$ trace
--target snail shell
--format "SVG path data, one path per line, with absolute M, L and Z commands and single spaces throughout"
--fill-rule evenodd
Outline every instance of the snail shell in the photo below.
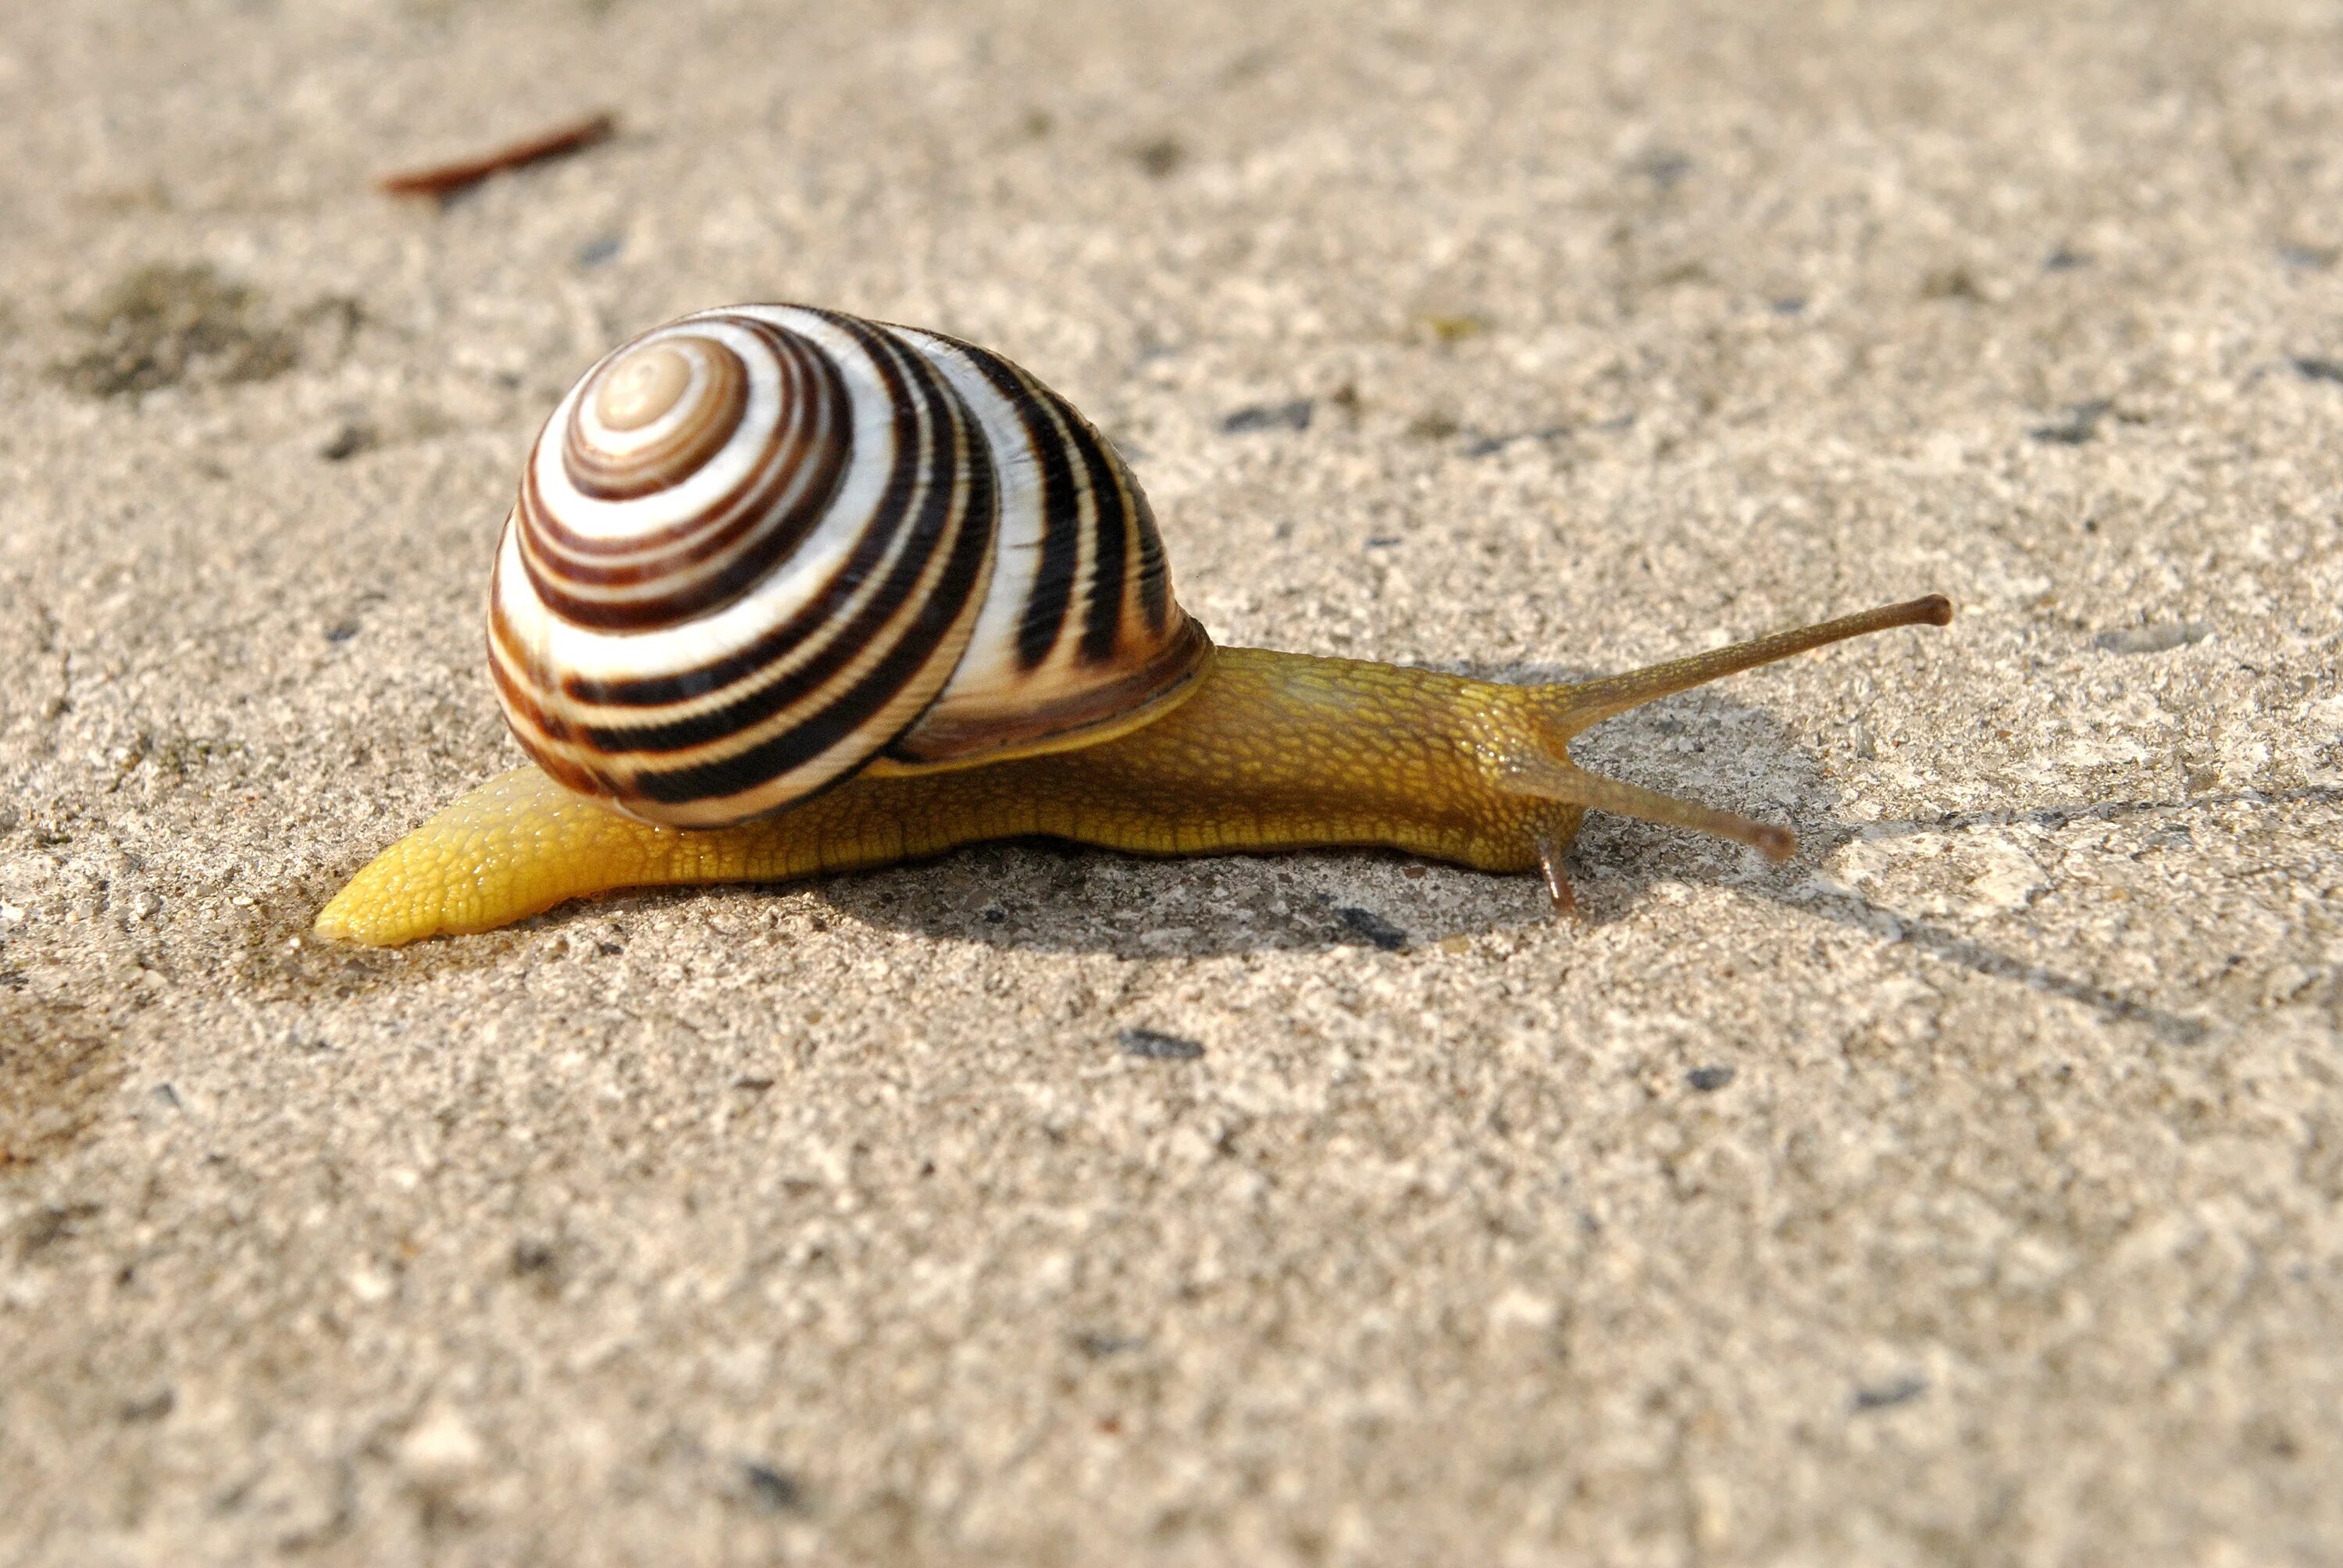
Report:
M 941 335 L 799 306 L 748 305 L 705 311 L 655 328 L 607 355 L 563 398 L 535 443 L 498 548 L 490 589 L 489 658 L 499 701 L 522 747 L 554 779 L 644 820 L 686 827 L 725 825 L 787 807 L 859 771 L 922 771 L 1092 744 L 1149 722 L 1190 693 L 1212 650 L 1204 632 L 1173 600 L 1161 543 L 1143 492 L 1106 441 L 1063 399 L 1005 358 Z

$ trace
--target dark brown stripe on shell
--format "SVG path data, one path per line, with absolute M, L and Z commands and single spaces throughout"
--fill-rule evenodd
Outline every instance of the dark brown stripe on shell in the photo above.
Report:
M 1087 664 L 1102 664 L 1113 658 L 1121 635 L 1125 596 L 1125 578 L 1130 518 L 1116 460 L 1104 449 L 1102 441 L 1078 412 L 1061 399 L 1058 404 L 1067 417 L 1069 445 L 1081 459 L 1081 472 L 1077 480 L 1090 504 L 1094 553 L 1089 579 L 1080 657 Z
M 1068 460 L 1062 402 L 1021 368 L 990 352 L 954 340 L 1008 402 L 1018 417 L 1037 463 L 1042 532 L 1033 582 L 1017 621 L 1017 649 L 1020 667 L 1030 671 L 1046 660 L 1060 639 L 1075 585 L 1083 521 Z
M 1134 477 L 1128 480 L 1127 491 L 1131 506 L 1138 547 L 1134 575 L 1151 635 L 1160 638 L 1165 632 L 1172 601 L 1167 559 L 1151 505 Z

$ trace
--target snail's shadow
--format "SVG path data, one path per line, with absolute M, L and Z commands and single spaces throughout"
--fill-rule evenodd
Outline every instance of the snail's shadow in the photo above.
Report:
M 1486 875 L 1383 850 L 1345 850 L 1158 861 L 1033 839 L 971 847 L 935 861 L 828 880 L 778 895 L 816 898 L 844 919 L 939 940 L 1137 959 L 1360 947 L 1394 952 L 1552 919 L 1539 879 Z M 1799 861 L 1775 870 L 1729 844 L 1640 822 L 1592 815 L 1571 856 L 1581 920 L 1597 926 L 1623 918 L 1654 896 L 1658 883 L 1725 884 L 1983 976 L 2066 998 L 2110 1020 L 2137 1022 L 2174 1043 L 2203 1038 L 2199 1021 L 1815 877 L 1813 869 L 1850 839 L 2028 822 L 2053 827 L 2077 820 L 2204 809 L 2219 800 L 2107 800 L 2008 812 L 1969 812 L 1902 822 L 1842 821 L 1843 793 L 1775 718 L 1711 689 L 1683 694 L 1605 723 L 1573 748 L 1585 765 L 1659 789 L 1795 822 L 1803 839 Z M 1569 678 L 1553 668 L 1515 668 L 1477 674 L 1514 680 Z

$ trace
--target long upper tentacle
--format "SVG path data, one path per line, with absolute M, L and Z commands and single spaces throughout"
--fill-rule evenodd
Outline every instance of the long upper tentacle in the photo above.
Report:
M 1554 688 L 1554 720 L 1565 736 L 1574 735 L 1604 719 L 1662 697 L 1839 641 L 1903 626 L 1950 624 L 1953 615 L 1951 601 L 1943 595 L 1930 595 L 1606 678 Z

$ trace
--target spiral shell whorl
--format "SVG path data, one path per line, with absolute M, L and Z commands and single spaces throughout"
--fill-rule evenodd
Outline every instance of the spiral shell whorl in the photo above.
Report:
M 582 493 L 602 499 L 624 498 L 664 488 L 696 471 L 733 437 L 747 408 L 747 368 L 739 355 L 719 340 L 679 333 L 632 347 L 598 368 L 576 401 L 565 424 L 561 457 L 567 475 Z
M 524 564 L 538 597 L 571 622 L 616 630 L 664 625 L 714 609 L 741 594 L 799 541 L 827 505 L 850 452 L 851 399 L 834 363 L 806 340 L 755 322 L 669 328 L 621 348 L 589 373 L 557 412 L 526 471 L 517 513 Z
M 492 578 L 489 648 L 498 695 L 523 746 L 556 779 L 647 819 L 692 827 L 731 822 L 788 805 L 877 760 L 896 770 L 954 765 L 1120 732 L 1184 693 L 1210 646 L 1171 600 L 1160 543 L 1138 486 L 1077 413 L 1005 360 L 942 337 L 797 307 L 735 307 L 658 327 L 605 357 L 564 397 L 532 450 Z

